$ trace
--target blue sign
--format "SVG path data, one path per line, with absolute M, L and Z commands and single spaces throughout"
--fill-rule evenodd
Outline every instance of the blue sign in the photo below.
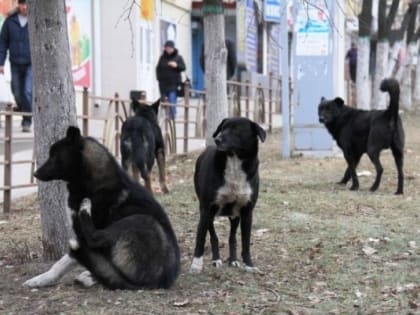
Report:
M 286 14 L 286 12 L 282 12 L 281 8 L 282 8 L 281 4 L 281 0 L 264 0 L 264 20 L 268 22 L 280 23 L 281 21 L 282 14 Z
M 245 40 L 246 44 L 246 59 L 247 71 L 257 72 L 258 45 L 258 27 L 253 6 L 248 6 L 246 9 L 246 36 Z

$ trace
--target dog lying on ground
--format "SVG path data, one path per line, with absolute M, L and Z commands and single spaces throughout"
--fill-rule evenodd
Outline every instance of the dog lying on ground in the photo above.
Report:
M 132 102 L 132 107 L 136 115 L 129 118 L 123 123 L 121 133 L 121 141 L 120 148 L 123 168 L 132 175 L 135 180 L 139 181 L 139 172 L 144 181 L 146 188 L 152 192 L 151 181 L 151 172 L 156 157 L 159 171 L 159 179 L 162 192 L 167 193 L 168 189 L 166 183 L 166 168 L 163 136 L 157 120 L 158 110 L 160 103 L 160 99 L 151 106 L 139 102 L 133 99 Z
M 180 255 L 176 237 L 167 216 L 162 208 L 148 191 L 130 178 L 121 168 L 105 147 L 92 138 L 82 137 L 78 128 L 69 126 L 66 137 L 51 146 L 48 160 L 34 174 L 41 181 L 63 180 L 68 183 L 69 198 L 68 203 L 72 213 L 72 225 L 77 239 L 69 240 L 70 252 L 53 265 L 49 271 L 25 282 L 27 287 L 41 287 L 53 284 L 78 262 L 88 270 L 93 278 L 109 289 L 143 289 L 168 288 L 175 282 L 180 270 Z
M 341 98 L 336 98 L 333 100 L 326 100 L 322 98 L 318 108 L 319 121 L 324 124 L 329 132 L 342 150 L 348 166 L 342 179 L 339 183 L 344 185 L 352 178 L 352 183 L 351 190 L 358 190 L 359 184 L 356 172 L 356 168 L 363 154 L 367 153 L 369 157 L 376 169 L 376 177 L 374 182 L 370 189 L 372 192 L 377 190 L 380 184 L 383 168 L 380 162 L 380 152 L 384 149 L 390 148 L 394 157 L 398 173 L 398 185 L 396 194 L 403 194 L 403 184 L 404 179 L 403 170 L 404 146 L 405 139 L 403 126 L 399 113 L 399 83 L 394 79 L 386 79 L 381 82 L 380 89 L 384 92 L 388 92 L 390 96 L 390 102 L 389 107 L 385 110 L 374 110 L 368 111 L 356 109 L 346 106 Z
M 213 222 L 216 215 L 229 216 L 231 227 L 229 242 L 229 265 L 239 267 L 236 251 L 236 232 L 239 225 L 241 225 L 242 247 L 242 258 L 247 271 L 256 271 L 251 259 L 250 250 L 250 244 L 252 220 L 252 213 L 258 197 L 259 185 L 258 162 L 258 138 L 263 142 L 266 136 L 265 131 L 257 124 L 245 118 L 230 118 L 222 121 L 213 135 L 216 146 L 209 146 L 199 157 L 196 163 L 194 178 L 195 188 L 200 203 L 200 215 L 193 261 L 190 268 L 190 272 L 201 272 L 203 265 L 203 255 L 206 235 L 209 231 L 213 258 L 213 264 L 217 267 L 221 266 L 222 262 L 219 255 L 218 240 L 214 227 Z

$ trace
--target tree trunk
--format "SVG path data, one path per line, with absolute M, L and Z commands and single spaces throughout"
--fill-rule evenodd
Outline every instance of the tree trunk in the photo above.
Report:
M 380 84 L 383 79 L 387 77 L 386 74 L 388 62 L 389 46 L 389 40 L 378 42 L 377 46 L 376 57 L 376 69 L 374 81 L 373 92 L 373 108 L 378 109 L 384 109 L 387 107 L 386 102 L 386 93 L 380 92 Z
M 39 166 L 46 161 L 51 144 L 64 136 L 68 125 L 77 125 L 75 105 L 75 96 L 71 66 L 65 8 L 65 0 L 44 1 L 40 0 L 28 0 L 28 7 L 29 13 L 28 18 L 33 70 L 33 103 L 36 161 Z M 55 181 L 46 183 L 40 182 L 38 192 L 41 207 L 42 241 L 45 259 L 55 259 L 67 252 L 70 229 L 66 212 L 67 204 L 67 190 L 64 183 Z
M 359 16 L 359 28 L 358 51 L 357 70 L 356 79 L 357 101 L 357 107 L 361 109 L 370 109 L 370 104 L 371 100 L 370 96 L 371 92 L 370 83 L 369 73 L 370 49 L 370 37 L 372 17 L 372 0 L 363 0 L 362 10 Z
M 402 40 L 397 40 L 393 45 L 391 49 L 391 51 L 389 55 L 388 68 L 386 73 L 386 77 L 392 77 L 394 74 L 398 58 L 399 52 L 402 46 Z
M 417 64 L 416 68 L 415 77 L 414 93 L 413 98 L 415 105 L 420 105 L 420 46 L 419 44 L 419 49 L 417 53 Z M 419 30 L 418 33 L 420 33 Z M 420 38 L 417 39 L 420 40 Z
M 389 36 L 394 43 L 393 43 L 391 51 L 390 58 L 388 62 L 388 68 L 386 77 L 390 77 L 394 75 L 394 73 L 398 72 L 397 62 L 399 53 L 402 46 L 403 45 L 404 35 L 406 31 L 409 24 L 412 12 L 412 8 L 410 5 L 409 7 L 404 15 L 403 20 L 399 29 L 395 30 L 390 30 L 390 34 Z
M 412 77 L 413 57 L 416 53 L 417 48 L 416 27 L 418 6 L 418 2 L 414 1 L 409 4 L 409 9 L 411 12 L 407 30 L 407 53 L 406 62 L 405 66 L 403 70 L 403 79 L 401 82 L 401 103 L 404 108 L 408 110 L 412 110 Z
M 206 112 L 206 146 L 214 144 L 212 135 L 221 121 L 228 116 L 226 68 L 227 56 L 227 50 L 225 44 L 225 27 L 223 9 L 223 1 L 219 0 L 203 0 L 203 8 L 205 60 L 205 82 L 207 103 Z
M 389 46 L 389 39 L 391 27 L 394 21 L 399 4 L 399 0 L 393 0 L 388 17 L 386 13 L 387 0 L 379 0 L 378 11 L 378 34 L 377 32 L 378 42 L 376 52 L 376 70 L 374 79 L 373 90 L 373 102 L 372 107 L 378 109 L 382 109 L 386 108 L 386 93 L 380 92 L 380 84 L 383 79 L 387 77 Z

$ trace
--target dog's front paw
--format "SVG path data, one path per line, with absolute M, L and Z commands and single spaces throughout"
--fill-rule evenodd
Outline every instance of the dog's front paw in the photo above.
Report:
M 213 260 L 212 265 L 213 263 L 213 266 L 217 268 L 221 268 L 223 264 L 222 260 L 220 259 L 216 259 L 218 260 Z
M 232 267 L 238 268 L 241 267 L 241 263 L 239 261 L 235 260 L 233 261 L 232 261 L 228 264 Z
M 88 198 L 84 198 L 81 203 L 80 208 L 80 212 L 86 212 L 90 217 L 91 213 L 91 206 L 92 208 L 91 200 Z
M 167 184 L 165 184 L 161 186 L 161 190 L 164 194 L 168 194 L 169 192 L 169 190 L 167 186 L 165 185 Z
M 44 272 L 46 273 L 41 274 L 30 279 L 24 282 L 23 285 L 30 288 L 36 288 L 50 286 L 54 284 L 58 280 L 48 272 Z
M 194 257 L 190 267 L 190 273 L 200 273 L 202 271 L 203 267 L 203 257 Z
M 75 282 L 81 285 L 86 288 L 89 288 L 93 286 L 97 283 L 95 279 L 93 277 L 90 271 L 84 271 L 75 278 Z
M 70 238 L 72 239 L 69 239 L 68 244 L 69 242 L 69 247 L 73 250 L 75 251 L 79 249 L 80 247 L 78 240 L 74 238 Z

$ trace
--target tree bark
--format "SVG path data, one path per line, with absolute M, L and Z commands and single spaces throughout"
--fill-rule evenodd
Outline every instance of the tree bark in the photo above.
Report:
M 77 125 L 75 105 L 75 95 L 71 69 L 71 65 L 65 8 L 65 0 L 44 1 L 40 0 L 28 0 L 28 20 L 33 70 L 33 102 L 35 146 L 37 165 L 42 165 L 48 157 L 49 149 L 52 143 L 63 137 L 68 125 Z M 41 207 L 42 239 L 44 259 L 55 259 L 63 255 L 68 249 L 68 241 L 70 230 L 67 214 L 67 189 L 63 182 L 39 182 L 38 195 Z
M 399 70 L 396 68 L 398 57 L 399 52 L 403 44 L 404 36 L 410 21 L 412 10 L 410 5 L 409 7 L 404 15 L 403 20 L 399 29 L 394 31 L 390 30 L 390 39 L 393 43 L 391 51 L 390 58 L 388 62 L 388 68 L 386 77 L 390 77 Z
M 359 16 L 359 28 L 358 51 L 357 70 L 356 79 L 357 101 L 357 107 L 363 109 L 370 109 L 370 104 L 371 100 L 370 95 L 371 94 L 369 72 L 370 50 L 370 37 L 372 18 L 372 0 L 363 0 L 362 10 Z
M 415 77 L 414 93 L 413 98 L 415 105 L 420 105 L 420 45 L 419 43 L 419 48 L 417 54 L 417 64 L 416 68 Z M 416 34 L 417 41 L 420 41 L 420 27 L 418 27 Z
M 203 0 L 203 8 L 205 60 L 205 82 L 207 103 L 206 112 L 206 146 L 214 144 L 212 135 L 221 121 L 228 116 L 227 89 L 226 69 L 227 55 L 227 50 L 225 44 L 225 25 L 223 9 L 223 1 L 219 0 Z
M 382 109 L 386 108 L 386 93 L 380 92 L 380 84 L 383 79 L 387 77 L 388 60 L 389 48 L 389 39 L 391 27 L 394 21 L 399 4 L 399 0 L 393 0 L 388 16 L 386 14 L 386 0 L 379 0 L 378 11 L 378 31 L 377 36 L 378 42 L 376 52 L 376 70 L 374 79 L 373 90 L 373 102 L 372 107 L 378 109 Z
M 417 48 L 416 25 L 418 6 L 419 1 L 414 1 L 409 4 L 409 9 L 411 12 L 407 30 L 407 55 L 406 60 L 403 71 L 403 76 L 401 82 L 401 104 L 404 108 L 408 110 L 412 110 L 412 105 L 413 101 L 412 94 L 412 77 L 413 57 L 416 53 Z

